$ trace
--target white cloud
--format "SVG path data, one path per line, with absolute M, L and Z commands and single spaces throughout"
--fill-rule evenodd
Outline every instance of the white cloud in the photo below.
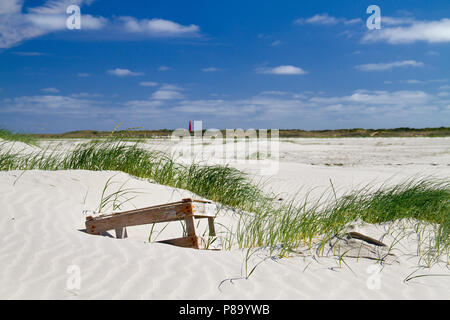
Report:
M 101 94 L 93 93 L 93 94 L 85 92 L 79 92 L 81 93 L 76 93 L 71 95 L 71 97 L 78 98 L 93 98 L 102 97 L 102 95 Z
M 141 81 L 139 85 L 141 86 L 150 87 L 154 87 L 158 85 L 158 83 L 157 82 L 143 81 L 142 83 Z
M 128 32 L 133 33 L 142 33 L 154 37 L 170 37 L 189 36 L 194 37 L 199 36 L 200 29 L 199 26 L 191 24 L 192 25 L 186 26 L 182 25 L 172 21 L 161 19 L 154 18 L 150 20 L 146 19 L 139 20 L 132 17 L 120 17 L 119 19 L 123 24 L 124 29 Z
M 50 0 L 46 2 L 41 6 L 27 9 L 27 13 L 22 13 L 23 1 L 13 1 L 7 0 L 4 4 L 3 0 L 0 9 L 5 13 L 0 16 L 0 48 L 9 48 L 17 45 L 24 41 L 42 36 L 54 32 L 60 32 L 66 30 L 66 21 L 68 16 L 65 11 L 69 4 L 78 3 L 80 6 L 93 1 L 74 1 Z M 83 13 L 81 24 L 82 30 L 97 30 L 102 28 L 107 24 L 107 19 L 100 17 L 94 17 Z
M 273 41 L 271 44 L 272 48 L 274 46 L 278 46 L 282 43 L 281 42 L 280 40 L 275 40 L 277 41 Z
M 83 6 L 84 5 L 89 5 L 96 0 L 47 0 L 42 6 L 36 7 L 28 8 L 28 12 L 34 13 L 42 15 L 65 14 L 68 6 L 73 5 Z
M 41 56 L 46 54 L 39 52 L 21 52 L 15 51 L 10 53 L 16 55 L 21 56 Z
M 377 119 L 382 127 L 389 119 L 400 124 L 407 120 L 421 119 L 425 116 L 433 117 L 437 122 L 447 112 L 445 108 L 449 104 L 442 97 L 431 95 L 422 91 L 381 91 L 359 90 L 345 96 L 334 96 L 328 97 L 299 95 L 294 98 L 289 95 L 272 96 L 262 95 L 240 100 L 210 99 L 212 100 L 183 100 L 175 104 L 172 110 L 181 113 L 190 113 L 206 117 L 220 117 L 224 116 L 242 119 L 248 119 L 253 123 L 257 121 L 265 121 L 272 125 L 284 125 L 288 123 L 295 123 L 302 119 L 314 119 L 320 123 L 326 120 L 329 125 L 339 119 L 348 121 L 354 124 Z
M 162 99 L 132 100 L 120 103 L 89 99 L 93 94 L 84 94 L 70 97 L 55 95 L 21 97 L 1 100 L 0 113 L 47 114 L 68 115 L 93 119 L 92 116 L 125 119 L 142 119 L 158 116 L 167 117 L 175 113 L 178 119 L 181 113 L 199 116 L 211 123 L 217 123 L 225 125 L 254 126 L 266 126 L 266 128 L 295 127 L 313 127 L 354 126 L 421 126 L 425 124 L 440 125 L 450 116 L 450 102 L 447 93 L 433 94 L 418 90 L 388 91 L 357 90 L 347 95 L 326 96 L 320 92 L 296 95 L 290 93 L 269 95 L 263 94 L 239 100 L 222 98 L 191 100 L 185 98 L 176 100 Z M 179 87 L 172 85 L 164 85 L 165 90 L 180 93 Z M 165 123 L 170 124 L 174 118 Z
M 285 66 L 280 66 L 272 68 L 259 68 L 255 70 L 259 73 L 269 74 L 282 75 L 302 75 L 308 73 L 302 69 L 301 68 L 290 65 L 283 65 Z
M 185 90 L 181 87 L 176 85 L 169 84 L 165 84 L 161 86 L 160 89 L 165 90 L 181 91 Z
M 153 92 L 152 98 L 156 100 L 167 100 L 182 99 L 183 97 L 183 96 L 180 92 L 176 91 L 168 90 L 157 90 L 154 94 Z
M 270 90 L 268 91 L 264 91 L 259 94 L 264 95 L 285 95 L 289 93 L 287 92 L 275 90 Z
M 41 90 L 41 91 L 49 93 L 57 93 L 60 91 L 56 88 L 44 88 L 42 89 Z
M 68 17 L 66 10 L 69 5 L 74 4 L 81 6 L 91 4 L 94 0 L 49 0 L 40 6 L 22 9 L 23 5 L 23 1 L 13 0 L 1 0 L 0 5 L 0 40 L 0 48 L 9 48 L 17 45 L 24 41 L 43 36 L 50 33 L 66 31 L 66 21 Z M 111 40 L 129 40 L 131 34 L 142 35 L 148 38 L 155 37 L 161 38 L 186 37 L 200 37 L 200 29 L 197 25 L 192 25 L 185 26 L 172 21 L 161 19 L 145 19 L 139 20 L 132 17 L 120 17 L 110 20 L 100 16 L 93 16 L 88 14 L 82 13 L 81 20 L 81 32 L 92 30 L 98 31 L 104 29 L 113 30 L 116 36 L 112 39 L 107 33 L 96 33 L 97 39 L 101 39 L 102 35 L 105 34 L 106 39 Z
M 415 22 L 415 19 L 411 17 L 395 17 L 385 16 L 381 16 L 381 22 L 382 26 L 385 25 L 393 26 L 404 25 L 409 25 Z
M 408 79 L 410 80 L 406 80 L 402 81 L 402 83 L 413 84 L 420 84 L 424 83 L 424 81 L 413 79 Z
M 384 91 L 380 91 L 358 90 L 349 96 L 335 97 L 328 98 L 320 97 L 315 97 L 310 99 L 310 102 L 321 104 L 335 104 L 339 103 L 354 104 L 370 106 L 378 106 L 382 105 L 387 106 L 405 106 L 421 104 L 426 104 L 432 100 L 432 96 L 422 91 L 396 91 L 392 92 Z
M 205 72 L 214 72 L 221 71 L 221 69 L 213 67 L 209 67 L 207 68 L 203 68 L 202 71 Z
M 172 68 L 170 67 L 164 66 L 160 66 L 158 69 L 158 71 L 165 71 L 172 70 Z
M 363 38 L 363 42 L 377 42 L 384 41 L 393 44 L 402 44 L 411 43 L 419 41 L 422 41 L 430 43 L 441 43 L 450 42 L 450 19 L 445 18 L 438 21 L 410 21 L 411 25 L 394 27 L 383 28 L 379 30 L 367 32 Z M 383 17 L 382 19 L 382 25 L 383 23 Z
M 85 99 L 79 99 L 67 96 L 51 95 L 42 95 L 38 96 L 24 96 L 11 99 L 2 103 L 3 107 L 0 112 L 17 113 L 40 114 L 58 114 L 64 115 L 91 114 L 89 115 L 95 114 L 98 103 Z
M 347 19 L 349 20 L 344 19 L 343 22 L 343 23 L 347 25 L 351 25 L 359 23 L 362 23 L 362 19 L 360 18 L 356 18 L 352 19 Z
M 340 23 L 347 24 L 345 25 L 350 25 L 363 22 L 360 18 L 351 19 L 339 18 L 338 18 L 331 16 L 330 16 L 326 13 L 324 14 L 317 14 L 311 17 L 306 19 L 304 18 L 300 18 L 294 21 L 294 23 L 299 24 L 323 25 L 329 26 L 336 25 Z
M 89 77 L 92 75 L 89 73 L 78 73 L 77 76 L 80 77 Z
M 112 75 L 120 77 L 133 76 L 140 76 L 144 74 L 145 73 L 139 72 L 134 72 L 127 69 L 115 68 L 117 69 L 108 70 L 108 73 Z
M 356 69 L 362 71 L 380 71 L 389 70 L 393 68 L 400 67 L 404 67 L 408 66 L 415 67 L 421 67 L 424 65 L 422 62 L 418 62 L 414 60 L 406 60 L 402 61 L 398 61 L 389 63 L 374 63 L 359 65 L 355 66 Z
M 309 24 L 328 25 L 334 25 L 338 23 L 340 21 L 336 18 L 329 15 L 325 13 L 326 14 L 317 14 L 309 18 L 305 19 L 301 18 L 294 21 L 298 24 Z
M 413 79 L 410 79 L 406 80 L 399 80 L 394 82 L 396 83 L 407 84 L 420 84 L 435 83 L 440 83 L 449 81 L 446 79 L 433 79 L 423 80 Z M 385 84 L 390 84 L 394 83 L 393 81 L 384 81 Z
M 167 84 L 162 85 L 157 91 L 153 93 L 152 98 L 152 99 L 157 100 L 172 100 L 183 99 L 184 95 L 179 91 L 183 91 L 183 88 L 180 87 L 175 85 Z
M 7 14 L 20 13 L 23 4 L 23 0 L 2 0 L 0 3 L 0 14 Z

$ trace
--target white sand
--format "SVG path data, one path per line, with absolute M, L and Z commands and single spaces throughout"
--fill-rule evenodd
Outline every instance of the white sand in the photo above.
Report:
M 414 254 L 418 242 L 414 236 L 402 239 L 394 251 L 399 261 L 385 266 L 377 278 L 373 260 L 347 258 L 340 267 L 336 258 L 321 258 L 316 261 L 309 256 L 300 256 L 278 260 L 268 259 L 263 261 L 249 279 L 242 278 L 241 270 L 246 251 L 200 251 L 147 242 L 150 226 L 130 228 L 128 240 L 89 235 L 83 232 L 85 216 L 83 210 L 95 210 L 100 200 L 102 188 L 112 175 L 117 182 L 128 181 L 125 187 L 138 189 L 142 193 L 132 201 L 133 206 L 140 207 L 175 201 L 192 196 L 189 192 L 149 183 L 118 172 L 63 171 L 59 172 L 31 171 L 0 172 L 0 268 L 0 299 L 276 299 L 450 299 L 450 271 L 445 264 L 434 265 L 431 269 L 420 269 L 413 275 L 434 275 L 403 282 L 406 277 L 418 269 L 418 259 Z M 388 180 L 394 182 L 417 175 L 423 176 L 432 175 L 442 178 L 450 178 L 450 139 L 426 139 L 418 138 L 378 139 L 293 139 L 280 145 L 281 157 L 280 171 L 264 188 L 284 193 L 286 198 L 314 186 L 323 191 L 330 186 L 330 178 L 341 193 L 371 182 L 378 184 Z M 373 237 L 382 237 L 386 225 L 364 227 L 360 230 Z M 161 237 L 182 235 L 179 223 L 171 223 Z M 248 265 L 249 270 L 268 256 L 262 250 L 253 256 Z M 71 286 L 74 270 L 80 270 L 80 286 Z M 227 217 L 218 217 L 217 223 L 231 223 Z M 393 242 L 392 236 L 387 236 L 382 240 L 388 244 Z M 167 147 L 163 142 L 152 142 L 152 146 Z

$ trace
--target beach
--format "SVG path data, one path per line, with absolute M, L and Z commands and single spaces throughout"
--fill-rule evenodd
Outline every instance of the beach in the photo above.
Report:
M 136 191 L 136 196 L 121 209 L 131 209 L 178 201 L 185 198 L 202 199 L 189 191 L 162 185 L 121 172 L 111 171 L 67 170 L 56 171 L 34 170 L 0 171 L 0 204 L 3 209 L 0 218 L 0 263 L 2 270 L 0 277 L 0 299 L 445 299 L 449 299 L 450 275 L 448 263 L 438 263 L 425 268 L 417 255 L 417 240 L 412 221 L 402 221 L 373 225 L 361 223 L 356 230 L 390 245 L 395 242 L 392 261 L 380 265 L 371 259 L 347 257 L 343 261 L 331 256 L 317 257 L 305 251 L 285 257 L 270 255 L 265 248 L 256 248 L 250 259 L 246 259 L 247 250 L 236 248 L 229 250 L 196 250 L 159 243 L 149 243 L 150 226 L 129 227 L 127 239 L 92 235 L 85 232 L 86 210 L 96 210 L 108 179 Z M 247 165 L 239 163 L 236 167 L 249 173 L 253 181 L 264 181 L 263 188 L 268 192 L 276 192 L 282 197 L 303 199 L 309 190 L 313 198 L 330 189 L 331 180 L 338 197 L 368 184 L 374 187 L 393 184 L 414 177 L 431 177 L 450 179 L 450 138 L 331 138 L 327 139 L 280 139 L 279 172 L 271 177 L 260 176 Z M 160 239 L 182 233 L 179 222 L 172 222 L 159 234 Z M 146 148 L 170 150 L 169 141 L 145 141 Z M 226 209 L 216 219 L 216 226 L 234 223 Z M 408 236 L 395 239 L 396 229 L 411 230 Z M 16 142 L 17 151 L 25 152 L 32 147 Z M 41 147 L 56 143 L 51 141 L 40 141 Z M 199 224 L 198 231 L 205 227 Z M 66 145 L 75 143 L 67 140 Z

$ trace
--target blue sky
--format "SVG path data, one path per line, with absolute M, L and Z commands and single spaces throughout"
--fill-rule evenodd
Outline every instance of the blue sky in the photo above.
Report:
M 121 128 L 140 127 L 150 129 L 186 127 L 188 120 L 202 120 L 205 128 L 297 128 L 302 129 L 371 128 L 448 126 L 450 122 L 450 6 L 449 0 L 423 1 L 187 1 L 50 0 L 43 1 L 0 0 L 0 127 L 23 132 L 60 132 L 85 129 L 111 130 L 121 122 Z M 81 30 L 68 30 L 66 26 L 67 8 L 71 3 L 81 7 Z M 366 25 L 368 5 L 377 4 L 381 10 L 381 29 L 369 30 Z

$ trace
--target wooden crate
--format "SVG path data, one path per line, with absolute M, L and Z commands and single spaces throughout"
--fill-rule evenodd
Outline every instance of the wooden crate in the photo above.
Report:
M 99 235 L 109 230 L 115 230 L 117 239 L 126 237 L 126 227 L 131 226 L 185 220 L 186 226 L 187 236 L 174 239 L 158 241 L 162 243 L 166 243 L 178 246 L 199 249 L 206 248 L 206 240 L 196 235 L 194 219 L 208 218 L 209 236 L 215 236 L 214 220 L 215 216 L 214 206 L 211 202 L 198 200 L 184 199 L 182 201 L 176 202 L 123 212 L 96 216 L 88 216 L 85 223 L 87 233 L 97 235 Z

